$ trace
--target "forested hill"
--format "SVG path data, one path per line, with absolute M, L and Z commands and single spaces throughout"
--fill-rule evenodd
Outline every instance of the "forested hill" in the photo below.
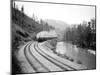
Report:
M 23 11 L 19 11 L 18 9 L 14 8 L 12 8 L 12 21 L 19 26 L 24 30 L 29 33 L 31 33 L 36 32 L 36 33 L 41 31 L 42 29 L 42 25 L 37 22 L 26 15 L 25 15 Z

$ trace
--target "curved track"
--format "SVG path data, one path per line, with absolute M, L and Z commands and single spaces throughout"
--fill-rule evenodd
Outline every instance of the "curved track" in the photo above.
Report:
M 50 51 L 45 50 L 45 47 L 43 50 L 43 47 L 39 46 L 37 42 L 31 42 L 27 44 L 24 48 L 24 54 L 26 58 L 28 63 L 29 63 L 33 70 L 33 73 L 38 72 L 52 72 L 57 71 L 55 72 L 60 71 L 64 71 L 73 70 L 86 69 L 86 68 L 81 66 L 80 68 L 79 65 L 75 65 L 77 66 L 79 67 L 75 67 L 74 63 L 73 65 L 71 61 L 71 66 L 69 61 L 68 63 L 68 60 L 63 59 L 57 56 L 58 55 L 53 55 L 55 54 L 48 52 Z

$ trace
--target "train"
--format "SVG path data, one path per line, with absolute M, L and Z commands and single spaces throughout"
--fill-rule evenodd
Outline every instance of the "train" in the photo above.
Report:
M 39 32 L 36 36 L 36 38 L 38 42 L 42 42 L 50 40 L 57 39 L 57 35 L 55 31 L 43 31 Z

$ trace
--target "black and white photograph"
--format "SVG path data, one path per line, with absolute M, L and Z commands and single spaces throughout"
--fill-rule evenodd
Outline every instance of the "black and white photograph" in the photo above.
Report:
M 10 11 L 11 17 L 11 72 L 13 75 L 20 74 L 27 74 L 44 73 L 59 72 L 76 71 L 91 70 L 95 70 L 96 68 L 96 6 L 94 5 L 87 5 L 63 3 L 47 2 L 37 1 L 19 0 L 11 0 L 11 13 Z

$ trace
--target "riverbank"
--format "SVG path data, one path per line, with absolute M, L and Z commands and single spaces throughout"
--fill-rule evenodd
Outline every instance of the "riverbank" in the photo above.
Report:
M 95 69 L 96 67 L 96 57 L 95 53 L 97 53 L 93 51 L 95 50 L 85 50 L 84 48 L 80 48 L 75 45 L 70 44 L 72 43 L 58 42 L 56 48 L 56 52 L 59 54 L 61 54 L 67 57 L 73 61 L 74 62 L 80 64 L 82 64 L 88 67 L 88 69 Z

